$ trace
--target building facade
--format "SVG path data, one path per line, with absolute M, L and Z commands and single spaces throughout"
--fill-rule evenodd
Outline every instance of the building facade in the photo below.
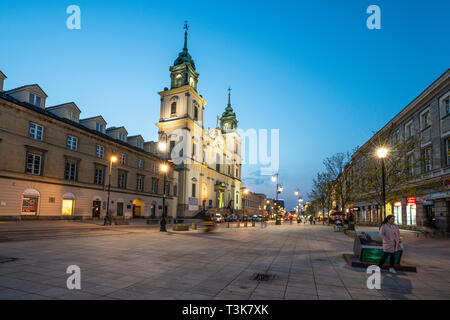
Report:
M 257 215 L 268 216 L 268 207 L 270 204 L 270 200 L 268 200 L 265 194 L 258 193 L 254 193 L 250 191 L 246 188 L 242 188 L 241 192 L 242 200 L 242 216 L 250 216 Z
M 167 173 L 161 172 L 160 168 L 163 161 L 150 151 L 151 143 L 145 143 L 141 135 L 130 136 L 124 127 L 117 127 L 106 128 L 107 123 L 102 116 L 80 119 L 81 110 L 72 102 L 46 108 L 46 93 L 36 84 L 0 92 L 0 219 L 80 219 L 103 218 L 106 213 L 109 186 L 110 186 L 109 209 L 113 217 L 161 217 L 163 193 L 165 191 L 168 216 L 175 216 L 177 204 L 177 173 L 171 164 Z M 3 89 L 4 74 L 0 72 L 1 88 Z M 162 185 L 166 174 L 166 186 Z
M 231 106 L 231 94 L 228 92 L 228 103 L 224 112 L 218 121 L 215 129 L 205 129 L 204 120 L 206 101 L 197 91 L 198 77 L 195 64 L 187 49 L 187 33 L 185 33 L 184 47 L 173 64 L 170 68 L 171 87 L 159 92 L 161 104 L 160 111 L 160 121 L 156 124 L 159 130 L 159 146 L 164 146 L 160 152 L 161 156 L 166 157 L 176 166 L 179 182 L 177 215 L 181 217 L 191 217 L 206 209 L 210 215 L 219 212 L 223 213 L 241 209 L 241 139 L 237 132 L 237 121 L 236 116 Z
M 401 111 L 367 142 L 360 149 L 370 148 L 375 145 L 377 137 L 390 129 L 390 141 L 396 143 L 412 138 L 416 138 L 419 146 L 405 154 L 412 164 L 407 173 L 414 177 L 405 187 L 411 190 L 411 194 L 388 202 L 386 206 L 386 214 L 382 213 L 380 204 L 356 199 L 347 205 L 346 211 L 354 213 L 357 223 L 364 224 L 379 224 L 387 213 L 396 216 L 396 223 L 405 228 L 412 229 L 433 223 L 442 231 L 450 233 L 450 94 L 450 68 Z M 360 170 L 358 163 L 361 153 L 357 151 L 352 158 L 352 166 L 347 170 L 353 170 L 355 174 Z

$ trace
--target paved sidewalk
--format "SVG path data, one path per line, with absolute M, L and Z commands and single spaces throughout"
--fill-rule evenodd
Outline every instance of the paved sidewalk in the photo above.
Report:
M 348 267 L 342 257 L 343 252 L 352 252 L 353 240 L 342 233 L 333 232 L 331 226 L 294 224 L 277 225 L 270 224 L 267 228 L 256 227 L 226 228 L 222 225 L 214 234 L 204 234 L 199 231 L 160 233 L 157 228 L 134 228 L 130 226 L 115 226 L 113 231 L 120 233 L 98 235 L 86 233 L 73 237 L 60 237 L 29 241 L 0 242 L 0 299 L 265 299 L 305 299 L 309 300 L 324 299 L 450 299 L 450 261 L 449 240 L 405 238 L 405 260 L 418 266 L 418 273 L 382 274 L 382 290 L 369 290 L 366 286 L 367 275 L 364 270 Z M 66 286 L 66 267 L 74 264 L 81 268 L 81 290 L 68 290 Z M 268 273 L 275 276 L 273 280 L 260 282 L 252 279 L 256 273 Z

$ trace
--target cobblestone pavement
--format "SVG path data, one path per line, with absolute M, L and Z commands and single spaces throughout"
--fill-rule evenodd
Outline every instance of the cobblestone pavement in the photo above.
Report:
M 411 234 L 403 233 L 405 245 L 405 261 L 418 267 L 418 273 L 400 272 L 396 275 L 383 272 L 381 290 L 368 290 L 366 284 L 367 275 L 364 269 L 349 268 L 342 257 L 342 253 L 352 253 L 353 240 L 344 234 L 332 231 L 332 227 L 320 225 L 287 224 L 279 226 L 270 223 L 267 228 L 256 227 L 226 228 L 222 225 L 215 233 L 205 234 L 200 230 L 160 233 L 157 227 L 145 227 L 142 223 L 137 225 L 107 227 L 110 232 L 94 233 L 76 231 L 79 235 L 63 236 L 36 240 L 0 242 L 0 299 L 215 299 L 262 299 L 266 300 L 289 299 L 313 300 L 322 299 L 450 299 L 450 242 L 446 239 L 431 239 L 417 238 Z M 67 277 L 66 270 L 69 265 L 78 265 L 81 269 L 81 290 L 68 290 L 66 284 Z M 269 281 L 257 281 L 252 278 L 258 273 L 268 273 L 275 276 Z M 67 228 L 82 228 L 77 224 Z

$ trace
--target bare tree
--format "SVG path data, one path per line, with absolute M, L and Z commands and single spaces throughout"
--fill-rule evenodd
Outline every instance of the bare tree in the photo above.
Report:
M 344 211 L 346 203 L 349 202 L 352 196 L 353 187 L 352 178 L 352 172 L 349 166 L 351 162 L 351 153 L 344 153 L 340 152 L 330 157 L 325 159 L 323 163 L 327 171 L 328 176 L 331 181 L 335 196 L 341 211 Z

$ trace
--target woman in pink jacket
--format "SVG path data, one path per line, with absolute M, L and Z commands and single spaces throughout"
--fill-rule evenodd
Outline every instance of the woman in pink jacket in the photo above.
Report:
M 384 220 L 381 225 L 379 233 L 382 239 L 383 245 L 383 255 L 378 264 L 381 269 L 386 260 L 389 255 L 390 257 L 390 267 L 389 271 L 392 273 L 396 273 L 395 268 L 394 270 L 395 252 L 399 249 L 400 239 L 400 232 L 398 226 L 394 224 L 395 220 L 395 215 L 388 215 Z

